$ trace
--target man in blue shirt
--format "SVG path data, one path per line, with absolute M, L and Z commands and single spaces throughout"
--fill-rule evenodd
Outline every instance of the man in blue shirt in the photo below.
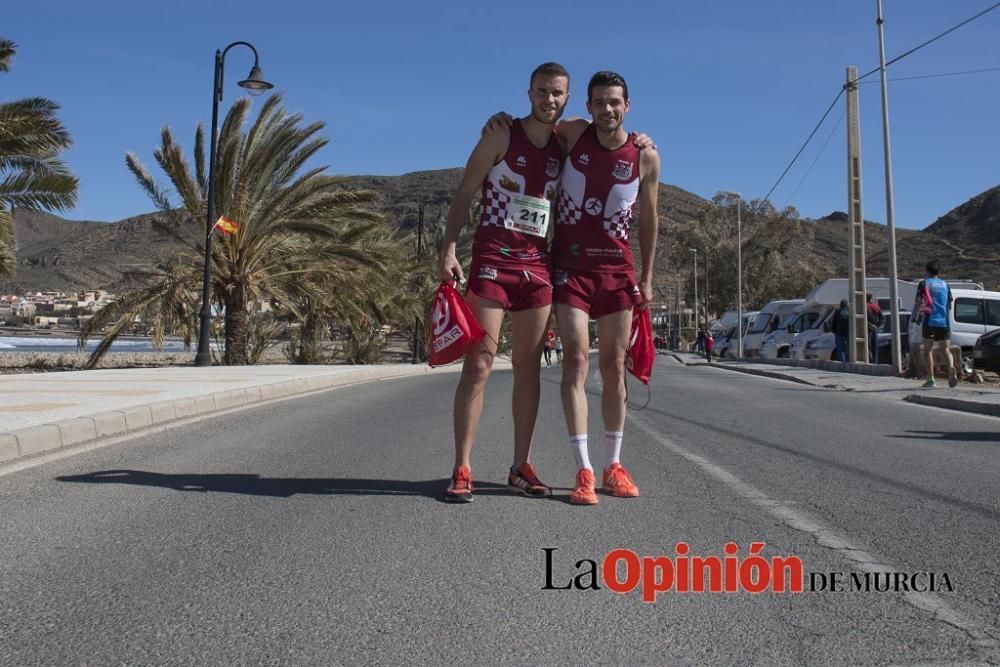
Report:
M 933 345 L 936 340 L 948 366 L 948 387 L 955 387 L 957 383 L 957 374 L 950 348 L 950 312 L 953 299 L 950 288 L 946 282 L 939 278 L 939 269 L 937 261 L 933 260 L 926 264 L 927 277 L 918 284 L 917 297 L 913 312 L 919 313 L 922 318 L 922 343 L 928 377 L 924 387 L 935 387 Z

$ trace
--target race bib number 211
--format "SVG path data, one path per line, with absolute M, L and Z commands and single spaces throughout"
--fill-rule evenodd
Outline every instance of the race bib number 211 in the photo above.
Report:
M 547 199 L 522 195 L 513 195 L 508 205 L 508 213 L 504 222 L 507 229 L 536 236 L 545 237 L 549 223 L 550 213 L 550 203 Z

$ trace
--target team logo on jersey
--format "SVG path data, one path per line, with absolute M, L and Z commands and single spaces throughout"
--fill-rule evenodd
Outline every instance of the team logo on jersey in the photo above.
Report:
M 522 155 L 517 157 L 516 162 L 518 166 L 526 166 L 527 162 L 526 158 Z
M 478 278 L 484 280 L 497 280 L 497 269 L 493 267 L 487 266 L 482 266 L 479 271 Z
M 584 153 L 579 156 L 578 161 L 581 165 L 589 165 L 589 154 L 585 153 Z
M 502 174 L 500 177 L 499 182 L 500 187 L 510 192 L 519 193 L 521 189 L 520 184 L 512 180 L 505 175 Z
M 631 180 L 633 173 L 633 163 L 630 161 L 622 160 L 618 160 L 613 172 L 613 176 L 619 180 Z
M 579 244 L 574 242 L 570 244 L 569 249 L 570 254 L 575 257 L 579 257 L 580 253 Z
M 552 178 L 558 177 L 560 170 L 560 163 L 558 159 L 552 158 L 548 158 L 546 168 L 546 175 Z
M 603 204 L 598 198 L 593 197 L 586 200 L 584 207 L 587 213 L 593 216 L 597 216 L 601 214 L 603 210 Z

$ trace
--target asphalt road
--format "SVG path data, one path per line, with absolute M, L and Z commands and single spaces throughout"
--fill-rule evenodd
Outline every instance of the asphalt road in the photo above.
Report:
M 574 472 L 558 400 L 558 369 L 543 369 L 543 403 L 534 457 L 541 478 L 558 488 L 554 499 L 522 499 L 503 488 L 511 454 L 510 373 L 498 373 L 491 381 L 472 468 L 479 489 L 474 504 L 457 506 L 439 502 L 451 466 L 451 401 L 456 375 L 437 375 L 359 386 L 234 413 L 0 476 L 0 665 L 473 664 L 866 664 L 991 663 L 1000 658 L 1000 420 L 905 404 L 894 394 L 833 392 L 711 368 L 687 368 L 660 357 L 648 408 L 630 414 L 622 456 L 643 493 L 637 500 L 603 497 L 597 507 L 573 507 L 566 502 Z M 808 580 L 815 573 L 932 572 L 953 589 L 922 593 L 809 590 L 799 593 L 660 593 L 653 604 L 643 602 L 639 588 L 625 595 L 609 591 L 599 566 L 614 549 L 675 559 L 677 542 L 690 544 L 690 555 L 722 557 L 724 544 L 734 541 L 745 559 L 752 541 L 766 542 L 764 557 L 797 556 Z M 591 457 L 598 466 L 602 456 L 599 418 L 591 414 Z M 547 552 L 552 586 L 597 583 L 600 589 L 545 590 Z M 633 402 L 645 403 L 645 389 L 633 387 Z

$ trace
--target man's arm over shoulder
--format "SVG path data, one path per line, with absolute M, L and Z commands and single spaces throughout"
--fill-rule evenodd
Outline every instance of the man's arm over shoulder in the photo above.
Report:
M 467 219 L 469 207 L 490 170 L 506 153 L 509 144 L 510 130 L 502 130 L 492 133 L 487 133 L 480 137 L 467 162 L 464 174 L 449 207 L 439 263 L 439 279 L 448 281 L 454 273 L 464 280 L 464 275 L 455 255 L 455 248 L 462 229 Z
M 639 234 L 641 261 L 640 289 L 644 303 L 648 304 L 653 298 L 652 284 L 653 268 L 658 230 L 658 189 L 660 173 L 660 157 L 655 149 L 647 148 L 640 151 L 640 178 L 639 201 L 640 210 L 639 223 Z
M 566 152 L 570 151 L 590 125 L 590 121 L 586 119 L 578 117 L 574 117 L 559 121 L 555 127 L 556 133 L 564 142 Z

